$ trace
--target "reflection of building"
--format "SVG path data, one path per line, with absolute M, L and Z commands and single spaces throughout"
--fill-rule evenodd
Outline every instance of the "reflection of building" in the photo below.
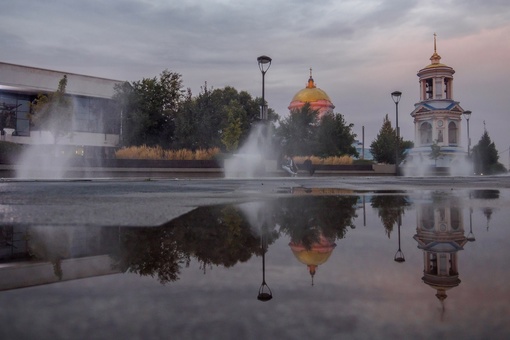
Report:
M 418 248 L 423 250 L 424 270 L 423 282 L 436 290 L 436 297 L 442 302 L 447 296 L 446 292 L 450 289 L 459 285 L 461 281 L 459 278 L 458 267 L 458 251 L 462 250 L 467 241 L 464 232 L 461 210 L 456 201 L 447 199 L 436 202 L 425 203 L 417 207 L 417 234 L 413 237 L 418 243 Z
M 118 273 L 118 269 L 114 268 L 112 259 L 109 255 L 118 247 L 119 233 L 118 228 L 72 227 L 38 227 L 34 226 L 24 227 L 2 226 L 0 230 L 0 291 L 58 282 L 96 276 Z
M 320 234 L 318 241 L 313 243 L 310 247 L 305 247 L 302 243 L 298 242 L 290 242 L 289 245 L 294 255 L 299 261 L 307 266 L 310 274 L 312 278 L 312 286 L 313 284 L 313 278 L 319 265 L 323 264 L 328 260 L 334 249 L 336 245 L 332 239 L 329 239 Z
M 292 111 L 301 109 L 305 104 L 305 103 L 309 103 L 312 110 L 317 110 L 319 113 L 319 119 L 325 112 L 333 112 L 334 106 L 326 92 L 321 89 L 316 87 L 315 83 L 312 77 L 312 71 L 310 68 L 310 77 L 306 87 L 295 94 L 288 108 L 292 113 Z
M 30 124 L 29 116 L 32 112 L 30 103 L 40 94 L 48 94 L 56 91 L 60 80 L 65 76 L 67 77 L 66 93 L 73 101 L 73 130 L 71 135 L 58 139 L 57 144 L 65 145 L 73 152 L 79 152 L 86 155 L 99 154 L 108 148 L 112 149 L 119 143 L 120 127 L 120 114 L 115 108 L 112 98 L 114 94 L 114 86 L 122 81 L 75 74 L 5 63 L 0 62 L 0 110 L 9 115 L 6 126 L 0 126 L 3 130 L 1 140 L 22 144 L 53 145 L 54 139 L 49 131 L 37 130 Z
M 432 63 L 418 71 L 420 90 L 420 101 L 415 104 L 415 108 L 411 114 L 414 119 L 415 129 L 414 147 L 407 157 L 407 162 L 416 167 L 433 166 L 449 168 L 464 160 L 466 153 L 460 146 L 462 126 L 461 121 L 464 110 L 460 106 L 453 98 L 453 79 L 454 69 L 440 62 L 441 58 L 436 49 L 436 39 L 434 35 L 434 52 L 430 59 Z M 435 160 L 430 159 L 431 147 L 435 142 L 440 148 L 441 156 Z

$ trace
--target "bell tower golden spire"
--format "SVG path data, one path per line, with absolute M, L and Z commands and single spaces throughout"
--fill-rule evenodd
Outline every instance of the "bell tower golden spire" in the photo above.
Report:
M 441 58 L 439 54 L 437 52 L 437 46 L 436 39 L 437 35 L 438 34 L 434 33 L 434 52 L 430 59 L 433 65 L 434 64 L 439 64 L 439 62 Z

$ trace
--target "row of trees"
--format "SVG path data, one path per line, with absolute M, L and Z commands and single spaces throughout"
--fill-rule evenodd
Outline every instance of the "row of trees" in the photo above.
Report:
M 192 150 L 217 147 L 228 152 L 235 151 L 247 138 L 252 126 L 258 122 L 261 103 L 261 98 L 254 98 L 244 90 L 240 92 L 230 86 L 220 89 L 210 89 L 206 82 L 198 95 L 194 96 L 190 90 L 183 90 L 181 75 L 165 70 L 160 76 L 130 83 L 126 82 L 116 87 L 116 94 L 114 98 L 121 106 L 123 127 L 123 145 L 128 146 L 136 145 L 160 146 L 167 148 L 184 148 Z M 357 155 L 356 149 L 352 145 L 356 136 L 352 131 L 353 124 L 347 124 L 342 114 L 327 113 L 319 119 L 318 111 L 313 111 L 308 104 L 283 120 L 270 108 L 267 117 L 273 128 L 273 141 L 283 147 L 281 151 L 291 156 L 304 155 L 316 155 L 322 157 L 348 155 Z

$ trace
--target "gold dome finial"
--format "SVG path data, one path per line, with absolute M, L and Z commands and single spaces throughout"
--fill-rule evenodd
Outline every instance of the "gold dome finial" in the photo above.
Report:
M 310 66 L 310 77 L 308 81 L 308 83 L 306 87 L 307 88 L 316 88 L 312 75 L 312 69 Z

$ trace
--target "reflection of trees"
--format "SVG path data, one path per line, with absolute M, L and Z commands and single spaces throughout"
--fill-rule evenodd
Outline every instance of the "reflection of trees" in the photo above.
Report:
M 255 213 L 267 217 L 262 226 L 250 225 L 249 220 L 239 206 L 212 206 L 198 208 L 160 227 L 144 228 L 123 228 L 120 233 L 120 246 L 118 252 L 113 255 L 119 269 L 143 275 L 157 276 L 161 284 L 177 280 L 182 268 L 190 264 L 191 258 L 195 258 L 205 269 L 213 265 L 230 267 L 250 259 L 253 254 L 261 255 L 264 250 L 261 246 L 261 232 L 269 245 L 278 238 L 279 233 L 273 227 L 279 223 L 281 231 L 289 235 L 293 241 L 302 243 L 306 248 L 319 241 L 319 237 L 334 238 L 344 238 L 347 226 L 353 226 L 357 196 L 337 197 L 333 196 L 317 197 L 318 196 L 285 198 L 258 205 Z
M 161 284 L 177 280 L 181 267 L 189 265 L 191 257 L 195 257 L 206 269 L 207 265 L 222 265 L 228 267 L 232 266 L 239 262 L 247 261 L 253 253 L 260 253 L 260 243 L 259 238 L 252 234 L 250 227 L 237 208 L 232 206 L 223 207 L 219 206 L 198 208 L 160 227 L 146 228 L 128 228 L 121 233 L 121 241 L 120 252 L 114 256 L 121 270 L 126 270 L 143 275 L 157 276 Z
M 378 214 L 385 228 L 387 236 L 389 238 L 395 224 L 399 221 L 399 217 L 400 217 L 404 214 L 405 208 L 411 205 L 408 196 L 403 195 L 393 192 L 387 192 L 379 191 L 376 195 L 372 196 L 371 201 L 371 205 L 373 208 L 378 210 Z
M 277 213 L 276 220 L 279 225 L 282 232 L 290 236 L 292 242 L 300 243 L 307 248 L 318 242 L 321 236 L 330 239 L 340 239 L 344 237 L 346 232 L 346 227 L 354 228 L 353 220 L 356 216 L 356 205 L 358 198 L 357 196 L 307 196 L 303 197 L 298 197 L 282 199 L 280 203 L 281 207 Z

